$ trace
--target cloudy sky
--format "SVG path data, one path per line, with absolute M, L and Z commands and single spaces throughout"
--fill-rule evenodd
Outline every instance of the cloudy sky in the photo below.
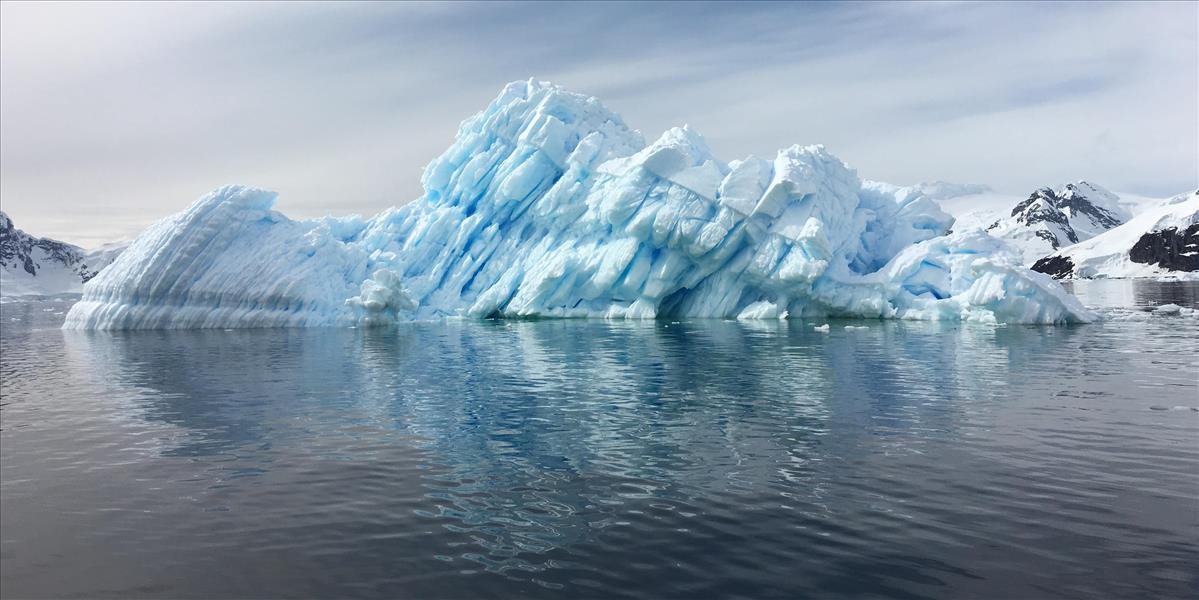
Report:
M 5 2 L 0 9 L 0 204 L 23 230 L 87 245 L 127 237 L 222 183 L 246 183 L 280 191 L 279 209 L 292 216 L 373 212 L 419 197 L 421 168 L 449 144 L 461 120 L 484 107 L 505 82 L 533 77 L 597 96 L 651 139 L 670 126 L 691 123 L 724 161 L 752 153 L 767 156 L 792 143 L 823 143 L 866 177 L 904 184 L 933 179 L 985 183 L 1012 194 L 1084 177 L 1116 190 L 1161 197 L 1199 186 L 1199 38 L 1199 4 L 1193 2 L 1106 4 L 615 4 L 24 4 Z

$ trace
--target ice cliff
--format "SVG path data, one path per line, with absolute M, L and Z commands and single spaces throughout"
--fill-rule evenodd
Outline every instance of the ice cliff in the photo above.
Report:
M 147 230 L 113 264 L 85 286 L 84 295 L 67 316 L 68 328 L 153 328 L 299 326 L 382 323 L 453 316 L 654 318 L 659 317 L 774 318 L 835 316 L 1031 323 L 1086 322 L 1094 317 L 1048 276 L 1022 268 L 1004 243 L 980 232 L 947 235 L 953 220 L 922 194 L 861 181 L 853 170 L 820 146 L 786 148 L 770 160 L 752 157 L 726 164 L 715 159 L 700 136 L 688 127 L 673 128 L 650 144 L 595 99 L 532 81 L 509 84 L 486 109 L 463 123 L 453 144 L 424 170 L 422 198 L 366 220 L 357 217 L 296 221 L 273 210 L 274 193 L 241 186 L 221 187 Z

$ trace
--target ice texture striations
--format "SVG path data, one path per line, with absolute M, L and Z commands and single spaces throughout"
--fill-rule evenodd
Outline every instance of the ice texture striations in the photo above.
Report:
M 658 317 L 781 318 L 842 316 L 1031 323 L 1084 322 L 1094 317 L 1048 276 L 1024 269 L 1002 242 L 980 233 L 946 235 L 953 222 L 932 200 L 910 190 L 863 183 L 853 170 L 819 146 L 789 147 L 770 160 L 752 157 L 726 164 L 715 159 L 700 136 L 688 127 L 673 128 L 650 144 L 595 99 L 532 81 L 509 84 L 487 109 L 464 122 L 453 145 L 425 168 L 423 198 L 368 219 L 352 218 L 294 221 L 273 210 L 274 193 L 238 186 L 220 188 L 146 231 L 118 259 L 85 287 L 84 298 L 68 313 L 67 328 L 149 328 L 295 326 L 383 323 L 454 316 L 651 318 Z

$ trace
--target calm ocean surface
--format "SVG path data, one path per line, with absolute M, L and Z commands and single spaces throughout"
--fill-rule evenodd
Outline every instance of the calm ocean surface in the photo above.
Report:
M 445 322 L 392 329 L 90 333 L 58 330 L 70 300 L 0 304 L 0 592 L 6 598 L 476 597 L 639 598 L 773 597 L 1008 598 L 1179 598 L 1199 595 L 1199 319 L 1133 311 L 1166 302 L 1199 307 L 1199 283 L 1094 282 L 1075 286 L 1087 304 L 1127 307 L 1109 314 L 1132 319 L 1069 327 L 998 327 L 917 323 L 832 321 L 827 335 L 804 323 L 537 321 Z

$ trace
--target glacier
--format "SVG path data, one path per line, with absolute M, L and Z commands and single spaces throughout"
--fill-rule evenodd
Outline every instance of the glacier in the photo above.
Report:
M 107 268 L 85 285 L 82 299 L 69 312 L 64 327 L 84 329 L 187 328 L 371 325 L 452 317 L 591 317 L 614 318 L 702 317 L 740 319 L 855 317 L 1054 324 L 1092 321 L 1097 318 L 1049 276 L 1025 269 L 1007 244 L 980 231 L 950 232 L 954 220 L 921 192 L 861 180 L 854 170 L 820 146 L 793 146 L 779 151 L 772 160 L 753 157 L 727 163 L 715 159 L 701 136 L 688 126 L 672 128 L 651 144 L 596 99 L 532 80 L 509 84 L 486 109 L 463 122 L 452 145 L 423 171 L 423 197 L 374 216 L 292 220 L 274 209 L 275 193 L 246 186 L 223 186 L 146 230 Z

